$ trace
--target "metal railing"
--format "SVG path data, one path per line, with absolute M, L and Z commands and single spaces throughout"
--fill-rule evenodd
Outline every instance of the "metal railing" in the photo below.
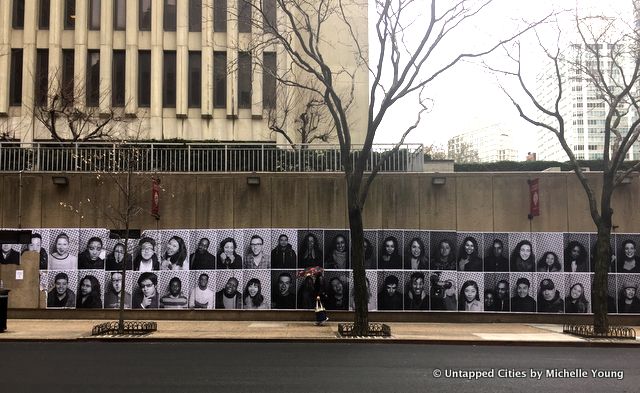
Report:
M 29 143 L 0 142 L 0 172 L 32 171 L 37 172 L 80 172 L 121 171 L 131 165 L 134 172 L 337 172 L 343 171 L 341 152 L 338 145 L 298 145 L 295 149 L 288 145 L 262 144 L 176 143 L 138 143 L 134 142 L 118 143 L 101 142 L 69 143 L 60 144 L 39 142 Z M 392 154 L 381 168 L 381 172 L 422 172 L 423 168 L 422 144 L 405 144 Z M 382 158 L 384 153 L 391 150 L 395 145 L 374 145 L 367 163 L 367 171 L 371 171 Z M 361 153 L 361 146 L 354 146 L 350 158 L 354 163 Z

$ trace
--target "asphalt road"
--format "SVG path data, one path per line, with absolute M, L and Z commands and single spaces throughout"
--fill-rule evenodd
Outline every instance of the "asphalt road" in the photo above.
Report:
M 158 342 L 154 343 L 100 342 L 46 342 L 42 343 L 0 342 L 0 392 L 111 392 L 249 392 L 384 392 L 471 391 L 475 393 L 513 391 L 556 392 L 562 390 L 577 392 L 640 392 L 640 348 L 600 348 L 432 345 L 402 344 L 299 343 L 211 342 Z M 446 377 L 452 370 L 463 371 L 482 370 L 493 373 L 479 379 L 468 379 L 471 375 Z M 587 376 L 562 378 L 545 374 L 554 368 L 560 371 L 581 369 Z M 616 370 L 609 378 L 592 376 L 592 370 Z M 532 375 L 531 369 L 542 372 L 540 379 Z

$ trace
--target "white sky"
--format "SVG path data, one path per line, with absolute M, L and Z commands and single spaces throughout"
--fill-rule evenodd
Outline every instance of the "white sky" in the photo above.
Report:
M 428 95 L 434 102 L 432 111 L 424 117 L 419 127 L 413 131 L 407 141 L 445 146 L 448 139 L 452 136 L 460 133 L 493 125 L 501 126 L 512 130 L 519 152 L 518 159 L 524 160 L 527 152 L 536 150 L 535 129 L 518 116 L 517 111 L 498 86 L 495 75 L 486 70 L 476 61 L 461 63 L 449 72 L 441 75 L 429 86 Z M 451 54 L 483 48 L 498 40 L 513 34 L 516 21 L 538 19 L 554 10 L 575 8 L 576 0 L 496 0 L 491 8 L 476 16 L 475 23 L 448 44 Z M 417 105 L 413 99 L 396 106 L 385 120 L 376 138 L 376 143 L 391 143 L 397 141 L 402 131 L 398 124 L 408 124 L 414 121 Z M 584 14 L 587 9 L 593 13 L 621 14 L 632 10 L 632 0 L 579 0 L 580 14 Z M 523 71 L 532 79 L 541 70 L 542 64 L 532 64 L 530 68 Z M 490 58 L 492 66 L 509 64 L 497 53 Z M 369 18 L 370 25 L 375 22 L 374 5 L 370 3 Z M 373 47 L 375 38 L 370 27 L 370 47 Z M 524 39 L 523 46 L 528 42 L 533 48 L 532 36 Z M 446 51 L 439 55 L 446 57 Z

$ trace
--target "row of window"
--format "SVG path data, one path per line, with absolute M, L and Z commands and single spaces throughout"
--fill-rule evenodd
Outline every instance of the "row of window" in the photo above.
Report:
M 202 0 L 188 0 L 188 9 L 189 31 L 199 33 L 202 29 Z M 238 28 L 241 33 L 251 33 L 251 22 L 252 6 L 250 0 L 238 0 Z M 227 0 L 214 0 L 214 15 L 213 26 L 215 32 L 227 32 Z M 163 0 L 163 25 L 164 31 L 176 31 L 177 7 L 177 0 Z M 151 31 L 152 0 L 138 0 L 139 10 L 138 30 L 145 31 Z M 126 0 L 113 0 L 113 30 L 126 30 Z M 276 26 L 276 0 L 262 0 L 261 4 L 264 17 L 264 30 L 267 31 Z M 101 0 L 89 0 L 88 30 L 100 30 L 101 22 Z M 64 0 L 64 8 L 63 23 L 64 29 L 71 30 L 75 29 L 76 0 Z M 38 0 L 38 28 L 42 30 L 48 30 L 50 21 L 50 0 Z M 13 12 L 12 25 L 14 29 L 24 29 L 25 0 L 13 0 Z
M 126 52 L 122 50 L 113 50 L 112 60 L 111 103 L 113 107 L 123 107 L 125 103 Z M 252 64 L 251 53 L 240 52 L 238 58 L 238 108 L 243 109 L 250 109 L 252 92 Z M 100 101 L 100 50 L 87 50 L 86 93 L 86 105 L 91 106 L 98 106 Z M 215 108 L 225 108 L 227 99 L 227 52 L 214 52 L 213 83 L 213 103 Z M 46 105 L 49 94 L 49 50 L 39 48 L 36 53 L 35 84 L 35 104 L 39 106 Z M 163 107 L 171 108 L 176 106 L 176 51 L 163 51 Z M 141 49 L 138 53 L 138 107 L 149 107 L 151 92 L 151 51 Z M 188 61 L 188 107 L 197 108 L 201 106 L 201 51 L 190 51 Z M 263 107 L 268 108 L 275 106 L 276 98 L 276 53 L 265 51 L 263 61 Z M 10 105 L 17 106 L 22 105 L 23 49 L 11 49 Z M 73 49 L 63 49 L 61 75 L 62 98 L 69 102 L 73 101 L 74 95 L 79 93 L 74 84 L 74 60 L 75 54 Z

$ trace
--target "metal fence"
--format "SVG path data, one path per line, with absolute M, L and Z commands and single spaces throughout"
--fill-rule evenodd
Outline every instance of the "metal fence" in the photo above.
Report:
M 261 144 L 147 143 L 68 143 L 64 144 L 42 143 L 24 143 L 0 142 L 0 172 L 34 171 L 41 172 L 81 172 L 122 171 L 130 165 L 134 172 L 163 172 L 167 173 L 184 172 L 339 172 L 343 170 L 341 153 L 338 145 L 298 145 L 295 149 L 288 145 Z M 423 167 L 423 152 L 421 144 L 405 144 L 390 156 L 381 168 L 381 172 L 421 172 Z M 374 145 L 367 162 L 367 171 L 371 171 L 382 158 L 384 153 L 393 149 L 394 145 Z M 354 146 L 350 158 L 353 162 L 362 154 L 360 146 Z

